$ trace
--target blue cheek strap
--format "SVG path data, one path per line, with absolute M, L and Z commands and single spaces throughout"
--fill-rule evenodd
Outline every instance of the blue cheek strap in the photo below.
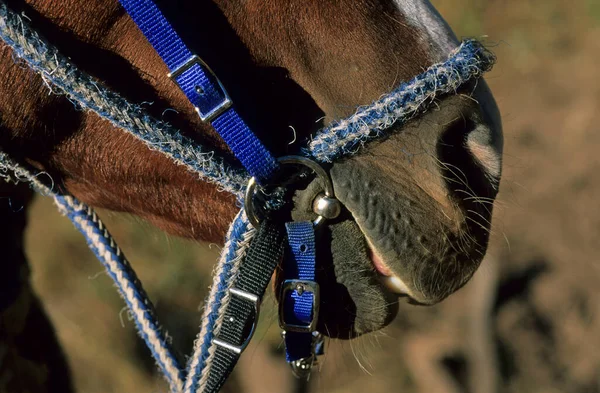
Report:
M 239 115 L 233 105 L 232 101 L 221 82 L 207 65 L 197 56 L 191 52 L 152 0 L 119 0 L 122 5 L 170 70 L 169 77 L 179 86 L 198 113 L 202 121 L 209 122 L 224 140 L 238 159 L 259 184 L 265 184 L 273 175 L 279 167 L 276 160 Z

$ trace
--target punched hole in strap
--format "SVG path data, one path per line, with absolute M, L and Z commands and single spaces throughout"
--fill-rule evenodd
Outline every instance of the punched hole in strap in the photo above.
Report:
M 169 73 L 168 77 L 175 81 L 181 89 L 185 91 L 185 87 L 180 84 L 179 78 L 185 73 L 189 71 L 194 73 L 193 67 L 198 66 L 205 73 L 206 77 L 212 79 L 215 83 L 211 84 L 218 90 L 214 93 L 221 99 L 213 102 L 213 100 L 193 102 L 194 106 L 202 121 L 211 122 L 232 106 L 232 101 L 224 86 L 216 75 L 208 65 L 197 55 L 193 55 L 189 59 Z M 203 97 L 206 93 L 205 88 L 200 85 L 195 85 L 194 90 L 199 96 Z

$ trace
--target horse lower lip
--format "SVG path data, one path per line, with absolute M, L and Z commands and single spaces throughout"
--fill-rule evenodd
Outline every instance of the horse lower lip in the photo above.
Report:
M 379 256 L 374 253 L 372 249 L 370 249 L 370 258 L 376 271 L 380 274 L 386 277 L 392 276 L 393 274 L 390 269 L 382 260 Z
M 370 251 L 370 258 L 375 269 L 379 275 L 380 280 L 390 292 L 400 295 L 408 295 L 408 288 L 404 282 L 400 278 L 393 274 L 391 270 L 383 261 L 379 256 L 374 253 L 372 249 Z
M 381 281 L 390 292 L 400 295 L 409 295 L 408 289 L 406 285 L 399 277 L 395 276 L 381 276 L 380 279 Z

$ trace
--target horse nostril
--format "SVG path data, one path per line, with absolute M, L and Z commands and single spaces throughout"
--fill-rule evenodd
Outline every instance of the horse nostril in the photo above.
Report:
M 488 175 L 495 179 L 499 179 L 501 174 L 501 154 L 496 143 L 494 143 L 492 130 L 486 125 L 481 123 L 476 125 L 474 129 L 467 135 L 466 145 L 469 151 L 478 164 L 483 168 Z
M 437 147 L 437 151 L 444 178 L 449 189 L 461 198 L 465 196 L 465 189 L 471 196 L 486 197 L 495 197 L 501 170 L 501 154 L 493 131 L 489 126 L 473 116 L 476 119 L 466 118 L 461 118 L 447 125 L 442 132 Z

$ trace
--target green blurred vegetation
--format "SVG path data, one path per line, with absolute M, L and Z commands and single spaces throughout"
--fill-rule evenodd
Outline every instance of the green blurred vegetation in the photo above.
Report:
M 600 1 L 596 0 L 586 0 L 587 8 L 589 15 L 594 19 L 596 24 L 600 26 Z

